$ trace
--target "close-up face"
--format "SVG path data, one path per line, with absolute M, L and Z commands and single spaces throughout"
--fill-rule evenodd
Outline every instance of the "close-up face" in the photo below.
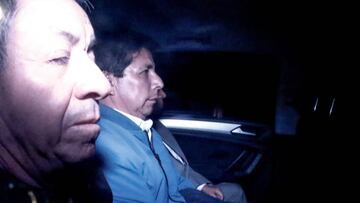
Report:
M 45 169 L 66 162 L 76 162 L 87 158 L 94 154 L 95 150 L 94 142 L 98 135 L 100 129 L 96 123 L 100 116 L 97 101 L 107 95 L 110 90 L 110 85 L 95 63 L 91 47 L 95 40 L 93 28 L 86 14 L 74 0 L 19 0 L 17 7 L 17 12 L 10 27 L 6 49 L 7 53 L 6 67 L 2 71 L 0 75 L 0 103 L 1 115 L 12 134 L 21 139 L 23 147 L 36 163 Z
M 155 71 L 155 65 L 151 54 L 147 49 L 142 49 L 135 54 L 132 62 L 129 66 L 125 68 L 123 77 L 113 77 L 113 84 L 115 91 L 114 99 L 115 107 L 125 112 L 143 119 L 147 118 L 152 112 L 157 99 L 159 96 L 159 92 L 164 86 L 163 82 L 160 78 Z

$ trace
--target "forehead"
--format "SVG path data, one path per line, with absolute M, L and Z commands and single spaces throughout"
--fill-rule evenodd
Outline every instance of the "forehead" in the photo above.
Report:
M 125 68 L 125 71 L 134 71 L 141 70 L 145 68 L 155 68 L 155 64 L 153 60 L 151 52 L 144 48 L 143 48 L 139 51 L 133 54 L 133 59 L 131 63 L 128 67 Z
M 142 48 L 141 50 L 140 48 L 140 51 L 133 54 L 133 62 L 138 62 L 154 64 L 153 58 L 151 52 L 147 49 L 146 48 Z
M 14 21 L 15 30 L 22 32 L 32 33 L 41 36 L 41 35 L 48 36 L 49 32 L 67 32 L 79 37 L 86 37 L 88 38 L 93 37 L 93 30 L 90 22 L 86 14 L 80 6 L 73 0 L 18 0 L 17 11 Z

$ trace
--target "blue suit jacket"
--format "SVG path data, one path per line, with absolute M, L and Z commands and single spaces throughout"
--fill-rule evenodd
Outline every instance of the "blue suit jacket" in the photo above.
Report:
M 147 134 L 140 129 L 135 123 L 120 113 L 104 105 L 100 105 L 101 118 L 99 122 L 101 128 L 101 132 L 96 142 L 97 152 L 103 162 L 102 169 L 112 191 L 114 202 L 149 202 L 153 203 L 178 202 L 185 202 L 178 190 L 186 188 L 194 188 L 191 182 L 180 175 L 173 165 L 169 154 L 163 145 L 161 138 L 155 130 L 152 131 L 154 147 L 156 152 L 160 158 L 161 166 L 155 157 L 149 146 Z

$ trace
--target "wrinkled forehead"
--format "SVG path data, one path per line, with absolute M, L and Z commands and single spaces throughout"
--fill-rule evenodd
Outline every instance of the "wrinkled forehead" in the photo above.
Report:
M 90 22 L 88 17 L 84 10 L 73 0 L 18 0 L 17 8 L 17 12 L 14 20 L 15 27 L 19 30 L 32 30 L 39 33 L 43 31 L 65 31 L 73 34 L 77 36 L 82 37 L 91 38 L 93 34 L 93 29 Z

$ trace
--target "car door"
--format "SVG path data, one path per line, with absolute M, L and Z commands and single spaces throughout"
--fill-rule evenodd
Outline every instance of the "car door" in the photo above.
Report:
M 225 120 L 218 119 L 192 118 L 187 115 L 176 114 L 168 112 L 163 115 L 160 120 L 173 134 L 184 152 L 191 167 L 215 183 L 224 182 L 235 182 L 240 184 L 246 192 L 249 199 L 256 198 L 255 194 L 264 198 L 270 180 L 268 174 L 271 173 L 271 163 L 270 159 L 271 153 L 269 146 L 269 141 L 272 135 L 272 131 L 269 126 L 246 122 Z
M 264 158 L 267 152 L 267 142 L 272 134 L 271 128 L 265 125 L 251 123 L 212 119 L 182 118 L 181 115 L 169 115 L 162 117 L 161 122 L 173 133 L 186 155 L 193 168 L 201 171 L 203 175 L 214 181 L 229 180 L 239 180 L 252 174 L 254 170 Z
M 271 176 L 271 139 L 273 135 L 273 122 L 275 107 L 277 67 L 269 57 L 241 53 L 213 52 L 183 52 L 158 54 L 156 60 L 157 70 L 164 81 L 166 94 L 165 105 L 160 121 L 172 132 L 185 154 L 191 167 L 215 183 L 220 182 L 235 182 L 241 184 L 246 192 L 249 199 L 265 197 Z M 234 74 L 234 68 L 240 69 L 241 74 Z M 258 81 L 258 85 L 253 85 L 253 81 Z

